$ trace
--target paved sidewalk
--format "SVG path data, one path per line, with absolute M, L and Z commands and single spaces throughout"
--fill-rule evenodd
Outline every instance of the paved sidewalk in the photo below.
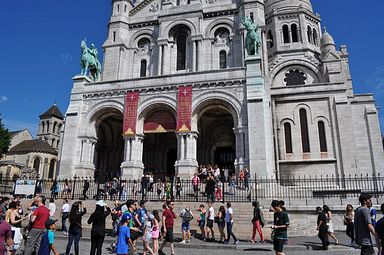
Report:
M 259 250 L 272 251 L 273 249 L 272 243 L 269 241 L 263 244 L 259 243 L 254 244 L 250 243 L 246 240 L 240 240 L 240 243 L 237 245 L 232 245 L 233 239 L 230 244 L 220 244 L 216 242 L 204 242 L 197 238 L 192 238 L 190 244 L 183 244 L 179 243 L 182 237 L 176 234 L 175 237 L 175 248 L 196 249 L 216 249 L 218 250 L 223 249 L 252 251 L 253 250 Z M 310 237 L 294 237 L 289 239 L 289 243 L 285 246 L 284 250 L 291 251 L 321 250 L 321 246 L 320 239 L 316 236 L 312 236 Z M 333 240 L 330 240 L 332 244 L 329 246 L 329 250 L 355 250 L 354 247 L 349 246 L 350 240 L 343 232 L 336 232 L 336 236 L 340 242 L 339 246 L 334 244 Z M 82 240 L 86 241 L 90 241 L 90 230 L 83 230 Z M 105 244 L 111 245 L 117 238 L 107 235 L 105 239 Z M 58 231 L 56 233 L 56 238 L 61 239 L 68 239 L 62 232 Z

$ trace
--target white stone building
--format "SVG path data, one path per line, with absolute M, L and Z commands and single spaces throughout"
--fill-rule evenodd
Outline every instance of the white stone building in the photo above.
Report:
M 330 33 L 322 33 L 320 15 L 315 14 L 309 0 L 179 0 L 145 0 L 134 4 L 126 0 L 112 0 L 113 9 L 110 21 L 107 39 L 103 45 L 104 53 L 102 79 L 96 83 L 83 76 L 75 76 L 69 107 L 67 111 L 61 149 L 59 177 L 83 176 L 139 178 L 144 170 L 160 174 L 176 174 L 182 177 L 190 177 L 199 164 L 217 164 L 222 167 L 232 167 L 237 170 L 248 166 L 252 173 L 261 176 L 274 176 L 313 175 L 375 174 L 384 172 L 384 156 L 376 107 L 372 94 L 354 95 L 349 67 L 349 56 L 346 46 L 341 46 L 338 51 Z M 191 130 L 187 132 L 176 132 L 178 106 L 178 87 L 192 85 L 192 117 Z M 262 27 L 262 54 L 258 56 L 248 56 L 243 46 L 246 34 L 240 20 L 246 16 Z M 133 90 L 139 93 L 135 136 L 123 137 L 124 96 Z

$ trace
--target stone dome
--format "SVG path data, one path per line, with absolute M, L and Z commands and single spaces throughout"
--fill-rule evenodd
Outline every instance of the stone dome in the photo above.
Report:
M 324 34 L 322 36 L 320 41 L 321 45 L 321 51 L 324 53 L 331 51 L 336 51 L 336 45 L 332 36 L 325 30 Z
M 275 10 L 280 11 L 293 10 L 297 10 L 299 6 L 302 6 L 303 8 L 313 12 L 313 9 L 310 0 L 265 0 L 265 12 L 268 13 L 275 9 Z

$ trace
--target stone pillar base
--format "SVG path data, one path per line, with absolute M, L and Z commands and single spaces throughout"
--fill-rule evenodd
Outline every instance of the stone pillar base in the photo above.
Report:
M 74 170 L 73 170 L 69 172 L 65 172 L 61 171 L 60 174 L 60 178 L 67 179 L 72 179 L 74 176 L 79 177 L 83 177 L 94 178 L 95 168 L 96 167 L 92 164 L 88 164 L 84 163 L 85 164 L 79 164 L 75 165 Z
M 193 160 L 178 160 L 180 161 L 176 161 L 175 165 L 176 173 L 176 177 L 180 177 L 182 179 L 191 179 L 193 176 L 197 171 L 198 164 L 197 161 Z
M 121 165 L 122 172 L 121 177 L 122 180 L 140 180 L 141 176 L 142 177 L 144 169 L 144 166 L 142 162 L 124 161 Z

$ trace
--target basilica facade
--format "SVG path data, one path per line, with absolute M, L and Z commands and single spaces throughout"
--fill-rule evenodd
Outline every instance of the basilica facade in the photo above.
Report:
M 384 172 L 384 156 L 377 111 L 372 94 L 354 94 L 349 67 L 349 57 L 346 45 L 337 49 L 331 34 L 322 30 L 320 16 L 314 13 L 310 0 L 147 0 L 133 3 L 128 0 L 113 0 L 107 38 L 103 46 L 104 52 L 102 76 L 96 82 L 85 76 L 75 76 L 70 102 L 66 115 L 59 158 L 59 178 L 69 178 L 74 176 L 139 178 L 145 171 L 160 175 L 175 175 L 188 179 L 200 164 L 216 164 L 221 168 L 240 169 L 248 167 L 253 175 L 272 177 L 314 175 L 378 174 Z M 262 41 L 259 54 L 249 55 L 245 49 L 246 30 L 241 23 L 246 16 L 262 28 L 258 32 Z

